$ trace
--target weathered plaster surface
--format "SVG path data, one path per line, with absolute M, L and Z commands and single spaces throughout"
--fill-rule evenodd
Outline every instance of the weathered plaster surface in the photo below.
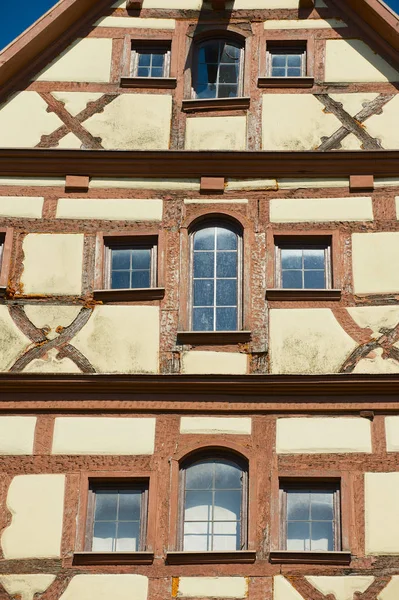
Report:
M 387 416 L 385 419 L 386 441 L 387 445 L 387 451 L 395 452 L 399 452 L 399 416 Z
M 154 199 L 93 199 L 63 198 L 58 200 L 56 217 L 68 219 L 94 219 L 115 220 L 138 221 L 162 221 L 163 200 Z
M 21 600 L 33 600 L 36 594 L 40 594 L 46 591 L 55 580 L 56 576 L 51 574 L 19 574 L 15 575 L 4 575 L 0 576 L 0 582 L 10 596 L 19 598 Z
M 393 575 L 391 580 L 383 591 L 378 595 L 377 600 L 396 600 L 399 596 L 399 576 Z
M 123 418 L 91 417 L 61 417 L 55 419 L 54 433 L 53 437 L 52 454 L 62 454 L 125 455 L 151 455 L 154 451 L 156 418 Z
M 41 218 L 44 199 L 43 197 L 33 197 L 1 196 L 0 199 L 0 216 L 9 217 Z
M 322 137 L 329 137 L 341 127 L 341 123 L 333 114 L 325 112 L 324 106 L 311 94 L 275 94 L 263 94 L 262 131 L 263 150 L 314 150 L 322 143 Z M 300 113 L 301 118 L 297 119 Z
M 357 374 L 364 373 L 372 374 L 395 373 L 399 373 L 399 362 L 395 361 L 394 359 L 383 357 L 383 348 L 377 348 L 377 349 L 361 360 L 358 363 L 355 367 L 352 372 Z
M 282 575 L 278 575 L 274 577 L 273 584 L 273 589 L 274 591 L 273 596 L 273 600 L 305 600 Z
M 0 186 L 24 186 L 29 187 L 33 186 L 42 187 L 65 186 L 65 178 L 60 178 L 50 177 L 46 178 L 40 177 L 0 177 Z
M 222 599 L 233 598 L 243 598 L 247 597 L 248 585 L 247 579 L 243 577 L 180 577 L 177 597 L 197 598 L 201 597 L 224 598 Z
M 72 341 L 71 344 L 81 351 L 90 361 L 97 372 L 110 373 L 158 373 L 159 333 L 159 308 L 155 306 L 97 306 L 90 320 Z
M 319 591 L 326 596 L 329 594 L 334 595 L 335 600 L 353 600 L 355 592 L 364 593 L 373 582 L 375 578 L 372 576 L 314 576 L 305 578 Z
M 317 179 L 311 179 L 307 178 L 301 179 L 296 178 L 290 179 L 277 179 L 278 189 L 282 190 L 301 189 L 311 189 L 334 188 L 345 188 L 349 186 L 349 178 L 339 178 Z
M 43 358 L 32 360 L 23 370 L 24 373 L 75 373 L 81 373 L 80 369 L 73 361 L 68 358 L 58 358 L 58 350 L 54 349 L 50 349 Z
M 7 307 L 4 305 L 0 305 L 0 371 L 7 371 L 13 364 L 22 352 L 30 344 L 30 340 L 25 336 L 10 317 Z
M 24 294 L 71 295 L 81 293 L 82 285 L 83 253 L 84 236 L 80 234 L 28 234 L 25 238 L 23 244 L 24 259 L 23 264 L 24 268 L 21 278 Z
M 367 105 L 378 97 L 378 93 L 358 92 L 360 93 L 349 93 L 329 94 L 332 99 L 340 103 L 346 112 L 353 116 L 354 116 L 365 108 Z
M 243 190 L 243 191 L 248 190 L 277 190 L 277 180 L 273 179 L 239 180 L 233 179 L 228 179 L 225 185 L 226 191 Z
M 304 199 L 272 199 L 270 203 L 270 220 L 273 222 L 318 222 L 341 221 L 369 221 L 373 220 L 372 200 L 371 197 L 353 197 L 351 198 L 326 198 Z
M 85 121 L 85 127 L 93 136 L 101 138 L 103 147 L 109 149 L 127 150 L 132 149 L 144 150 L 157 149 L 168 149 L 170 136 L 172 101 L 171 95 L 123 94 L 106 106 L 102 112 L 94 115 Z
M 246 117 L 237 116 L 227 117 L 208 117 L 188 118 L 186 124 L 186 133 L 185 150 L 246 150 Z
M 65 81 L 88 82 L 109 82 L 111 69 L 112 45 L 112 39 L 102 38 L 86 38 L 77 40 L 62 53 L 47 67 L 35 78 L 39 81 Z
M 12 521 L 3 532 L 1 539 L 1 544 L 5 559 L 38 558 L 55 558 L 60 556 L 60 550 L 63 520 L 65 475 L 56 474 L 41 474 L 39 475 L 17 475 L 12 481 L 9 488 L 7 498 L 7 507 L 12 515 Z
M 39 329 L 44 329 L 46 333 L 46 337 L 51 340 L 56 338 L 60 335 L 56 328 L 64 328 L 69 326 L 73 322 L 80 312 L 80 307 L 76 306 L 67 306 L 46 304 L 45 306 L 39 305 L 30 305 L 28 304 L 24 306 L 24 311 L 31 322 Z
M 189 190 L 198 191 L 200 188 L 200 179 L 151 179 L 145 178 L 141 179 L 135 178 L 120 178 L 116 179 L 96 178 L 92 178 L 89 185 L 90 189 L 105 189 L 109 188 L 138 189 L 165 190 Z
M 399 322 L 399 306 L 394 306 L 386 305 L 384 306 L 360 307 L 348 307 L 347 310 L 354 321 L 362 328 L 370 328 L 372 331 L 372 338 L 378 338 L 388 329 L 393 329 Z
M 36 92 L 30 91 L 24 91 L 18 93 L 0 108 L 0 147 L 16 148 L 31 147 L 35 146 L 40 142 L 42 135 L 46 135 L 51 133 L 63 124 L 59 117 L 52 113 L 47 112 L 48 105 Z
M 343 330 L 329 309 L 271 309 L 270 314 L 270 341 L 271 369 L 274 374 L 293 373 L 306 374 L 329 373 L 336 373 L 350 354 L 357 346 L 356 342 Z
M 382 555 L 399 554 L 399 521 L 397 518 L 397 509 L 399 502 L 399 473 L 365 473 L 365 538 L 366 554 Z
M 108 16 L 101 19 L 95 23 L 96 26 L 101 27 L 131 28 L 160 29 L 165 30 L 170 29 L 174 29 L 176 21 L 172 19 L 163 19 L 159 18 L 157 19 L 134 17 L 122 17 Z
M 77 115 L 86 108 L 89 102 L 93 102 L 97 100 L 102 97 L 103 93 L 89 92 L 77 92 L 55 91 L 51 92 L 52 96 L 63 103 L 66 109 L 71 115 L 75 116 Z
M 34 436 L 35 435 L 36 417 L 28 416 L 0 416 L 0 455 L 29 455 L 33 454 Z
M 396 95 L 393 99 L 388 102 L 383 108 L 381 112 L 367 119 L 366 123 L 366 127 L 371 136 L 379 139 L 384 149 L 399 149 L 399 143 L 398 133 L 399 129 L 399 95 Z
M 327 82 L 372 82 L 399 81 L 399 73 L 388 64 L 381 56 L 376 53 L 363 41 L 356 39 L 338 40 L 326 40 L 326 53 L 325 76 Z
M 264 28 L 267 30 L 276 30 L 293 29 L 297 30 L 304 29 L 334 29 L 347 27 L 347 24 L 343 21 L 339 19 L 316 19 L 290 20 L 269 20 L 264 23 Z
M 252 422 L 251 418 L 211 417 L 181 417 L 180 422 L 180 433 L 185 434 L 224 434 L 247 435 L 251 435 Z
M 377 233 L 354 233 L 352 236 L 352 258 L 354 285 L 354 289 L 355 293 L 366 293 L 370 294 L 375 293 L 387 293 L 399 291 L 399 270 L 392 268 L 392 264 L 398 264 L 399 260 L 399 232 L 379 232 Z
M 302 453 L 342 453 L 363 452 L 368 453 L 372 451 L 370 421 L 361 418 L 327 417 L 319 418 L 282 418 L 277 420 L 277 428 L 276 451 L 281 454 Z
M 241 353 L 215 352 L 209 351 L 189 351 L 182 354 L 181 362 L 182 372 L 189 374 L 247 374 L 248 355 Z
M 94 597 L 97 600 L 131 600 L 147 600 L 148 588 L 148 578 L 142 575 L 134 574 L 121 574 L 111 575 L 101 574 L 89 575 L 85 574 L 83 575 L 75 575 L 62 595 L 59 600 L 93 600 Z

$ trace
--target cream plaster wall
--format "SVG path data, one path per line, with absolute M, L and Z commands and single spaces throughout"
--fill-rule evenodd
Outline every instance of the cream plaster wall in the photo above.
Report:
M 21 178 L 17 177 L 0 177 L 0 186 L 11 186 L 42 187 L 65 186 L 65 178 L 56 178 L 50 177 L 46 178 L 32 177 L 25 177 Z
M 206 117 L 188 118 L 186 122 L 186 131 L 185 150 L 245 150 L 247 145 L 246 134 L 246 117 L 233 116 L 231 117 Z
M 371 93 L 361 92 L 359 93 L 351 93 L 329 94 L 332 99 L 341 104 L 345 111 L 349 113 L 352 116 L 354 116 L 361 111 L 366 107 L 374 100 L 378 97 L 379 93 Z
M 132 28 L 139 29 L 143 28 L 148 29 L 159 29 L 166 30 L 175 28 L 175 20 L 171 19 L 163 19 L 159 18 L 155 19 L 136 17 L 124 17 L 108 16 L 101 19 L 95 23 L 95 26 L 101 27 Z
M 246 598 L 248 590 L 248 582 L 247 578 L 241 577 L 180 577 L 177 597 L 197 598 L 201 597 L 224 598 L 222 599 L 233 598 Z
M 399 306 L 391 305 L 386 305 L 384 306 L 354 307 L 349 307 L 346 309 L 354 321 L 362 328 L 369 328 L 371 331 L 371 338 L 378 339 L 388 329 L 393 329 L 399 322 Z
M 140 221 L 162 221 L 163 200 L 153 199 L 91 199 L 65 198 L 58 200 L 56 218 L 73 219 L 88 219 L 92 220 L 96 219 L 113 220 Z
M 13 597 L 15 596 L 20 600 L 33 600 L 35 595 L 45 592 L 56 579 L 56 575 L 48 574 L 15 574 L 13 575 L 4 575 L 0 576 L 0 582 L 3 586 L 8 594 Z
M 281 30 L 294 29 L 298 30 L 305 29 L 307 30 L 312 29 L 334 29 L 347 27 L 347 24 L 343 21 L 339 19 L 318 19 L 290 20 L 269 20 L 263 23 L 266 30 Z
M 84 574 L 74 576 L 63 594 L 60 596 L 59 600 L 142 600 L 147 600 L 148 590 L 148 578 L 142 575 L 134 574 L 115 574 L 111 575 L 107 574 L 93 575 Z
M 372 116 L 365 123 L 367 131 L 374 137 L 380 140 L 383 148 L 388 149 L 399 149 L 399 96 L 398 94 L 385 105 L 380 113 Z M 397 179 L 395 185 L 397 185 Z
M 372 201 L 371 197 L 348 197 L 346 198 L 326 198 L 304 199 L 272 199 L 270 203 L 270 220 L 273 222 L 319 222 L 342 221 L 373 221 L 373 216 Z
M 32 360 L 23 370 L 24 373 L 81 373 L 81 369 L 69 358 L 59 358 L 59 352 L 55 349 L 49 350 L 43 358 Z
M 77 40 L 62 53 L 47 67 L 35 78 L 39 81 L 65 81 L 88 82 L 109 82 L 110 78 L 112 51 L 112 39 L 102 38 L 86 38 Z
M 141 179 L 135 178 L 120 178 L 116 179 L 96 178 L 92 178 L 89 185 L 90 189 L 122 188 L 125 189 L 140 189 L 163 190 L 187 190 L 200 191 L 200 179 L 153 179 L 145 178 Z
M 346 40 L 340 39 L 338 40 L 326 40 L 326 47 L 325 79 L 329 82 L 370 82 L 399 81 L 399 73 L 388 64 L 381 56 L 377 54 L 366 44 L 362 41 L 357 39 Z
M 94 115 L 85 121 L 85 127 L 93 136 L 101 138 L 103 147 L 109 149 L 127 150 L 132 149 L 144 150 L 159 149 L 169 149 L 172 103 L 172 96 L 167 94 L 123 94 L 105 107 L 101 113 Z
M 42 136 L 50 134 L 59 127 L 63 125 L 62 121 L 52 112 L 47 112 L 47 103 L 40 97 L 38 93 L 31 91 L 24 91 L 16 94 L 5 104 L 0 107 L 0 147 L 19 148 L 36 146 L 40 141 Z
M 353 370 L 353 373 L 360 374 L 360 373 L 379 374 L 399 373 L 399 363 L 393 359 L 385 357 L 383 348 L 377 348 L 367 356 L 359 361 Z
M 396 292 L 399 291 L 399 270 L 391 266 L 399 263 L 399 233 L 393 232 L 380 232 L 376 233 L 356 233 L 352 234 L 352 263 L 355 293 L 365 293 L 372 294 Z
M 7 217 L 41 218 L 44 200 L 44 197 L 28 197 L 6 196 L 0 196 L 0 216 Z
M 397 600 L 399 597 L 399 576 L 393 575 L 391 580 L 380 594 L 378 595 L 377 600 Z
M 387 451 L 395 452 L 399 452 L 399 416 L 390 416 L 385 418 L 386 441 L 387 445 Z
M 375 188 L 394 187 L 398 187 L 399 189 L 399 178 L 395 177 L 386 177 L 382 178 L 375 178 L 374 181 L 374 186 Z
M 57 100 L 61 101 L 64 105 L 66 109 L 71 115 L 76 116 L 86 108 L 89 102 L 93 102 L 97 100 L 103 96 L 103 93 L 89 92 L 77 92 L 55 91 L 51 92 L 52 96 Z
M 80 234 L 28 234 L 23 241 L 23 248 L 24 256 L 21 282 L 24 294 L 38 294 L 77 295 L 81 294 L 82 285 L 83 251 L 84 236 Z
M 0 416 L 0 455 L 29 455 L 33 454 L 34 439 L 36 422 L 36 417 L 26 416 Z
M 17 475 L 12 481 L 9 488 L 7 498 L 7 507 L 12 516 L 11 523 L 5 528 L 1 537 L 1 544 L 5 560 L 27 558 L 55 558 L 60 557 L 60 551 L 63 521 L 65 475 L 42 474 L 40 475 Z
M 372 451 L 371 438 L 371 424 L 367 419 L 338 417 L 330 418 L 315 418 L 282 418 L 277 420 L 276 452 L 280 454 L 295 454 L 304 453 L 308 454 L 321 453 L 368 453 Z
M 273 600 L 305 600 L 282 575 L 276 575 L 273 580 Z
M 334 115 L 325 112 L 324 105 L 311 94 L 275 94 L 263 94 L 262 126 L 262 142 L 264 150 L 314 150 L 323 142 L 321 138 L 330 136 L 341 127 L 341 123 Z
M 329 309 L 271 309 L 270 314 L 270 345 L 271 369 L 273 374 L 303 374 L 336 373 L 353 350 L 357 347 L 357 343 L 343 330 Z
M 233 191 L 238 190 L 247 191 L 254 190 L 277 190 L 277 180 L 273 179 L 240 180 L 234 179 L 228 179 L 225 185 L 226 191 Z
M 393 473 L 365 473 L 365 540 L 366 554 L 379 555 L 399 554 L 399 520 L 397 517 L 399 501 L 399 472 Z
M 61 139 L 58 144 L 53 146 L 54 147 L 68 149 L 80 149 L 85 146 L 84 145 L 82 141 L 74 134 L 73 133 L 69 133 Z
M 219 352 L 205 351 L 188 351 L 182 353 L 181 360 L 181 368 L 183 373 L 190 374 L 247 374 L 248 358 L 246 354 L 240 353 Z
M 14 322 L 10 316 L 7 306 L 3 305 L 0 305 L 0 371 L 8 371 L 21 354 L 31 343 L 29 339 L 24 335 Z
M 320 592 L 326 596 L 330 594 L 337 600 L 353 600 L 355 592 L 364 593 L 376 579 L 372 576 L 317 576 L 309 577 L 309 576 L 305 578 Z
M 109 305 L 107 306 L 97 306 L 90 320 L 70 343 L 84 354 L 92 364 L 97 372 L 110 373 L 158 373 L 159 333 L 159 306 L 127 306 Z
M 300 179 L 295 178 L 291 179 L 277 179 L 278 189 L 311 189 L 334 188 L 342 188 L 349 187 L 349 178 L 339 178 L 317 179 Z
M 180 434 L 223 434 L 246 435 L 251 435 L 252 423 L 251 418 L 211 417 L 181 417 L 180 422 Z
M 25 305 L 24 310 L 31 323 L 40 329 L 45 329 L 46 337 L 51 340 L 57 338 L 60 334 L 56 330 L 59 328 L 65 328 L 72 324 L 72 323 L 81 311 L 81 306 L 71 306 L 53 305 L 45 303 L 47 305 Z
M 108 455 L 151 455 L 154 451 L 156 418 L 119 418 L 97 417 L 61 417 L 55 419 L 54 433 L 53 437 L 52 454 L 66 454 L 70 455 L 83 454 Z

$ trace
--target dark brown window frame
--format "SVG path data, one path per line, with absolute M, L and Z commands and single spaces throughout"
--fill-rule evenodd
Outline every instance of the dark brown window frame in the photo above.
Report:
M 0 228 L 0 297 L 5 295 L 8 284 L 9 277 L 11 265 L 11 260 L 13 237 L 13 228 L 9 227 L 5 228 Z

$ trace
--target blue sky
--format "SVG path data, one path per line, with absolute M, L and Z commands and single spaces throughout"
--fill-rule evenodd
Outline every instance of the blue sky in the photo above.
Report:
M 51 7 L 56 4 L 56 0 L 0 0 L 0 50 L 3 48 L 28 27 Z M 399 0 L 386 0 L 386 3 L 399 13 Z

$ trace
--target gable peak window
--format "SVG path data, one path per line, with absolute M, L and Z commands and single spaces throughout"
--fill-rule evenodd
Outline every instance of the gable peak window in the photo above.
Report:
M 231 98 L 242 96 L 243 84 L 243 71 L 244 53 L 243 44 L 233 39 L 225 38 L 214 38 L 200 42 L 196 45 L 194 71 L 193 72 L 193 97 L 200 99 Z
M 130 75 L 133 77 L 154 78 L 162 78 L 169 77 L 170 71 L 170 45 L 153 43 L 155 45 L 145 45 L 132 47 L 131 67 L 131 71 Z
M 294 45 L 284 46 L 268 44 L 267 55 L 267 75 L 270 77 L 279 77 L 288 78 L 293 77 L 297 78 L 306 76 L 306 47 L 300 44 L 295 46 Z

